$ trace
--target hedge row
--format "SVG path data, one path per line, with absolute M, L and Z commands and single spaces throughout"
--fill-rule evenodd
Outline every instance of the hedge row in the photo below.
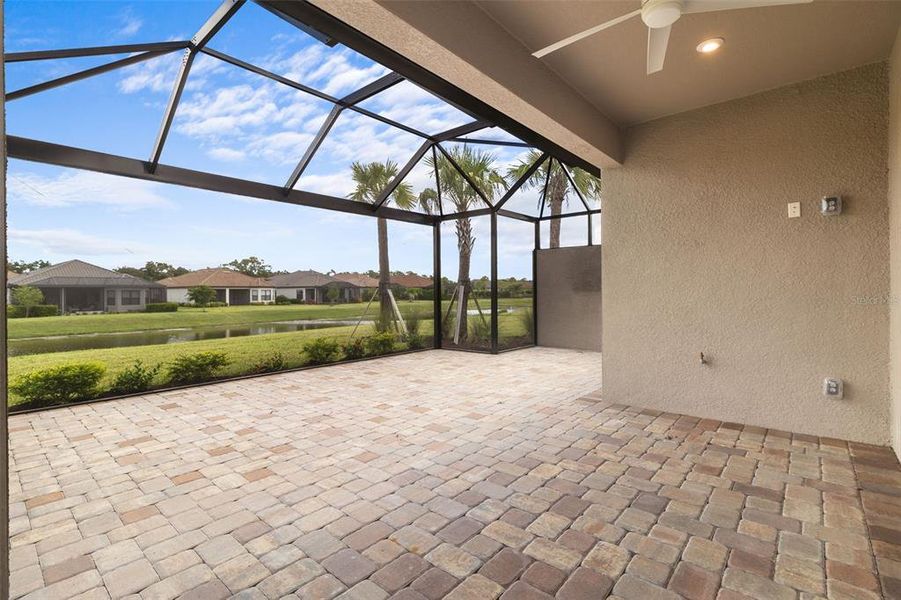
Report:
M 29 311 L 29 317 L 35 317 L 58 316 L 58 307 L 55 305 L 37 305 L 31 307 Z M 7 305 L 7 314 L 8 318 L 22 318 L 26 317 L 26 307 L 19 305 Z
M 161 303 L 149 303 L 145 305 L 145 312 L 151 313 L 166 312 L 177 312 L 178 308 L 178 303 L 172 302 L 165 302 Z

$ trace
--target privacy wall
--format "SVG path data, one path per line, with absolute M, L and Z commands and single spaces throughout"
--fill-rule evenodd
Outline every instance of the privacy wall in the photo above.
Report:
M 762 426 L 880 444 L 889 444 L 889 237 L 887 188 L 888 70 L 883 62 L 636 126 L 626 131 L 626 159 L 623 168 L 605 170 L 603 292 L 604 400 Z M 846 205 L 841 216 L 824 217 L 818 212 L 821 197 L 841 194 Z M 844 379 L 844 399 L 828 399 L 821 394 L 825 376 Z M 802 216 L 788 219 L 787 203 L 800 202 Z
M 536 276 L 537 283 L 538 344 L 544 346 L 601 351 L 602 328 L 601 317 L 602 310 L 601 297 L 601 246 L 586 246 L 538 250 Z

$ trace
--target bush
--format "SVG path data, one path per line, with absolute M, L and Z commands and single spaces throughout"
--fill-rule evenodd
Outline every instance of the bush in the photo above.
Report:
M 366 352 L 364 342 L 364 338 L 355 338 L 343 343 L 342 350 L 346 359 L 351 360 L 365 358 Z
M 276 372 L 285 369 L 286 365 L 286 361 L 283 354 L 280 352 L 276 352 L 263 359 L 254 366 L 253 372 L 258 373 L 267 373 Z
M 106 370 L 103 364 L 91 362 L 63 365 L 29 373 L 21 376 L 10 386 L 9 390 L 20 396 L 29 404 L 35 407 L 48 406 L 88 399 L 97 396 L 97 387 Z
M 37 317 L 58 316 L 58 307 L 55 305 L 35 305 L 30 307 L 29 311 L 29 317 Z M 7 305 L 7 314 L 8 318 L 25 318 L 26 314 L 25 306 L 20 305 Z
M 215 372 L 228 364 L 228 360 L 225 353 L 213 351 L 209 351 L 186 355 L 177 356 L 169 365 L 167 371 L 170 383 L 177 385 L 206 381 L 214 377 Z
M 145 312 L 151 313 L 166 312 L 177 312 L 178 308 L 178 304 L 173 302 L 163 302 L 159 303 L 149 303 L 145 305 Z
M 421 334 L 409 332 L 404 336 L 404 340 L 407 345 L 408 349 L 412 350 L 416 350 L 421 349 L 425 347 L 425 339 Z
M 421 329 L 422 319 L 420 312 L 417 310 L 413 310 L 407 317 L 405 321 L 406 326 L 408 334 L 419 334 Z
M 377 356 L 393 352 L 396 339 L 394 334 L 387 332 L 383 332 L 372 335 L 365 339 L 365 343 L 366 351 L 369 356 Z
M 337 341 L 331 338 L 316 338 L 306 343 L 303 348 L 309 360 L 310 364 L 325 364 L 337 360 L 337 355 L 339 350 L 339 346 Z
M 147 366 L 140 360 L 136 360 L 132 365 L 116 375 L 111 390 L 115 394 L 125 394 L 142 392 L 148 390 L 151 386 L 153 380 L 161 369 L 161 365 L 157 364 L 151 367 Z
M 276 295 L 275 300 L 275 304 L 278 305 L 287 305 L 292 304 L 292 303 L 291 299 L 283 295 Z
M 471 341 L 482 343 L 490 343 L 491 333 L 490 321 L 488 319 L 484 319 L 478 315 L 474 315 L 469 322 L 469 337 Z
M 522 324 L 526 332 L 526 336 L 530 339 L 534 341 L 535 335 L 534 321 L 531 309 L 525 309 L 519 313 L 519 317 Z

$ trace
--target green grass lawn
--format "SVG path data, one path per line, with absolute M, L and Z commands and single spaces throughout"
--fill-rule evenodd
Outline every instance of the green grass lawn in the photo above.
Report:
M 106 366 L 106 373 L 100 387 L 104 389 L 108 388 L 117 374 L 140 359 L 147 365 L 166 364 L 178 355 L 207 351 L 220 351 L 227 355 L 230 364 L 217 374 L 223 377 L 240 375 L 254 372 L 257 364 L 275 353 L 282 353 L 286 368 L 302 366 L 308 362 L 303 349 L 304 344 L 313 338 L 330 337 L 342 342 L 349 339 L 354 326 L 339 326 L 333 328 L 179 343 L 72 351 L 9 357 L 9 380 L 14 381 L 23 374 L 42 369 L 67 364 L 90 362 L 98 362 Z M 525 327 L 519 314 L 507 314 L 502 312 L 499 318 L 499 334 L 503 348 L 503 340 L 518 338 L 525 334 Z M 429 339 L 432 334 L 433 323 L 430 319 L 421 321 L 420 334 Z M 360 326 L 356 336 L 364 336 L 373 333 L 371 326 Z M 165 365 L 154 384 L 158 387 L 165 385 Z M 22 400 L 10 393 L 9 405 L 14 406 Z M 89 316 L 64 318 L 77 320 L 90 318 Z M 251 307 L 251 310 L 265 309 L 267 307 Z M 313 305 L 301 308 L 318 308 Z M 152 314 L 140 316 L 159 316 Z
M 361 303 L 330 305 L 290 305 L 238 306 L 202 309 L 180 307 L 176 313 L 127 313 L 8 319 L 8 338 L 13 339 L 44 336 L 122 332 L 203 326 L 232 325 L 304 319 L 336 319 L 340 320 L 358 318 L 362 315 L 366 305 Z M 416 311 L 424 317 L 432 317 L 432 301 L 402 301 L 398 303 L 402 313 L 408 315 Z M 501 299 L 500 306 L 531 306 L 531 298 Z M 377 305 L 369 308 L 368 318 L 377 313 Z M 490 304 L 486 301 L 480 301 L 483 310 L 488 310 Z M 475 304 L 470 301 L 470 308 L 475 308 Z

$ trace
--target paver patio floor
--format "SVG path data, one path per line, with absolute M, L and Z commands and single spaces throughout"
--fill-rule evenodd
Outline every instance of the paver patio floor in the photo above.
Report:
M 11 417 L 11 584 L 13 597 L 270 598 L 526 599 L 667 598 L 875 598 L 901 595 L 901 472 L 888 449 L 616 405 L 601 400 L 600 354 L 537 348 L 496 356 L 434 351 Z

